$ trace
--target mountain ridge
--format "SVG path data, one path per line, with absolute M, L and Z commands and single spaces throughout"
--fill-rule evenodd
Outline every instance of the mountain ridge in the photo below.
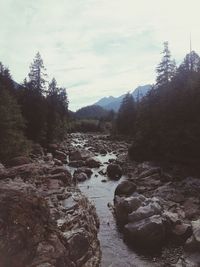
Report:
M 104 97 L 100 99 L 100 100 L 95 103 L 94 104 L 94 105 L 98 105 L 107 110 L 113 110 L 117 112 L 119 109 L 122 101 L 125 95 L 124 93 L 123 95 L 122 95 L 118 97 L 108 96 L 110 97 Z M 131 93 L 136 100 L 139 96 L 139 100 L 140 99 L 146 95 L 149 91 L 151 89 L 152 85 L 148 84 L 147 85 L 139 86 L 132 91 Z

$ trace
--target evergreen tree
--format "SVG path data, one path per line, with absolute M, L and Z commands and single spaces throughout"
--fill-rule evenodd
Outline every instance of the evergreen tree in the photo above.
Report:
M 45 92 L 46 88 L 46 84 L 47 82 L 46 80 L 47 76 L 43 61 L 39 52 L 38 52 L 35 57 L 33 61 L 30 66 L 30 71 L 28 75 L 29 77 L 29 84 L 30 88 L 35 90 L 39 93 L 41 94 Z
M 47 96 L 47 103 L 48 107 L 47 116 L 47 142 L 52 142 L 63 138 L 66 132 L 66 128 L 68 113 L 68 101 L 66 91 L 64 88 L 58 88 L 56 80 L 57 79 L 53 78 L 49 85 L 49 88 Z
M 164 42 L 164 49 L 162 53 L 163 55 L 162 59 L 156 70 L 158 74 L 156 81 L 158 83 L 156 83 L 158 87 L 161 86 L 166 86 L 171 81 L 175 74 L 176 70 L 176 65 L 174 60 L 171 60 L 171 54 L 168 46 L 168 42 Z
M 44 94 L 46 89 L 46 82 L 45 78 L 48 76 L 45 73 L 45 69 L 43 61 L 39 53 L 39 51 L 30 66 L 30 71 L 28 75 L 30 80 L 25 79 L 22 87 L 23 87 L 20 99 L 20 103 L 22 107 L 22 112 L 24 117 L 26 121 L 26 136 L 35 142 L 38 142 L 42 144 L 46 144 L 46 130 L 47 124 L 46 120 L 47 112 L 47 105 Z

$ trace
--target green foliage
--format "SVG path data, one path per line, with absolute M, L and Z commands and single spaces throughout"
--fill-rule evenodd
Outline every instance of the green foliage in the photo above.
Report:
M 163 55 L 163 57 L 161 61 L 156 70 L 158 74 L 156 81 L 157 81 L 157 86 L 167 86 L 168 84 L 173 78 L 176 72 L 176 65 L 174 60 L 171 60 L 171 55 L 170 51 L 168 47 L 168 42 L 164 42 L 164 49 L 162 53 Z
M 137 115 L 136 130 L 132 147 L 130 148 L 129 153 L 132 158 L 140 161 L 145 160 L 164 160 L 177 160 L 184 161 L 200 158 L 200 119 L 199 115 L 200 111 L 200 57 L 193 51 L 186 56 L 183 62 L 174 74 L 172 79 L 170 79 L 166 82 L 157 83 L 152 89 L 147 96 L 142 99 L 138 104 L 137 109 Z
M 7 89 L 1 87 L 0 85 L 0 161 L 4 162 L 8 160 L 9 158 L 22 154 L 26 153 L 28 149 L 28 143 L 23 133 L 24 126 L 24 122 L 21 114 L 19 106 L 18 106 L 16 101 L 11 95 L 8 91 Z
M 54 77 L 49 85 L 49 88 L 47 96 L 47 143 L 52 142 L 56 140 L 62 140 L 64 137 L 67 131 L 67 123 L 68 105 L 68 101 L 65 89 L 63 88 L 58 88 L 57 85 L 55 78 Z
M 13 82 L 12 78 L 8 69 L 4 67 L 2 63 L 0 63 L 0 161 L 6 161 L 11 157 L 25 153 L 30 145 L 27 139 L 45 145 L 50 142 L 59 141 L 65 136 L 68 124 L 68 100 L 65 88 L 59 88 L 54 78 L 47 89 L 47 85 L 45 69 L 41 56 L 38 52 L 30 67 L 29 80 L 25 79 L 23 84 L 20 86 Z

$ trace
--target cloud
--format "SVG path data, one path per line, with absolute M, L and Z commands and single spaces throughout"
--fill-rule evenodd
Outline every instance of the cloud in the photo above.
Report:
M 192 33 L 193 48 L 200 53 L 199 16 L 200 0 L 170 0 L 166 1 L 154 0 L 78 0 L 74 1 L 68 0 L 40 0 L 30 1 L 2 0 L 0 4 L 1 15 L 0 24 L 5 26 L 0 28 L 0 59 L 4 64 L 9 66 L 14 78 L 18 82 L 22 81 L 29 71 L 29 65 L 37 51 L 41 52 L 50 77 L 55 76 L 59 84 L 68 88 L 68 93 L 70 100 L 70 108 L 75 109 L 95 102 L 99 98 L 109 95 L 117 96 L 142 84 L 155 82 L 155 69 L 161 57 L 162 44 L 165 40 L 169 41 L 172 54 L 179 63 L 189 50 L 189 34 Z

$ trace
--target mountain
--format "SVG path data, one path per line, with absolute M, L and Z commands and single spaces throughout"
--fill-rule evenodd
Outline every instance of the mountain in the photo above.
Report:
M 75 116 L 76 118 L 83 119 L 91 119 L 95 118 L 98 119 L 107 115 L 108 113 L 108 111 L 103 108 L 99 105 L 90 105 L 92 106 L 87 106 L 82 108 L 77 111 L 76 110 Z
M 111 110 L 118 111 L 122 101 L 125 95 L 125 94 L 118 97 L 108 96 L 110 97 L 105 97 L 101 99 L 93 105 L 97 105 L 107 110 Z M 133 96 L 136 100 L 139 96 L 139 100 L 140 99 L 146 95 L 151 88 L 151 85 L 147 84 L 149 85 L 140 86 L 135 89 L 132 93 Z

